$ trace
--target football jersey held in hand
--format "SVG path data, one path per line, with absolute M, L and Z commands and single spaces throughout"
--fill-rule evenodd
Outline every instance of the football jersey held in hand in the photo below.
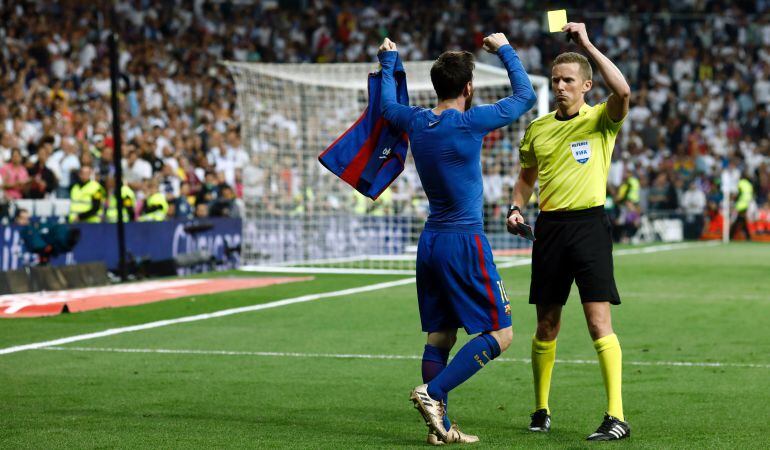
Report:
M 390 124 L 382 115 L 380 106 L 381 90 L 381 70 L 368 75 L 368 106 L 359 119 L 321 154 L 318 159 L 321 164 L 350 185 L 362 194 L 374 200 L 403 172 L 408 145 L 408 139 L 406 134 Z M 395 77 L 397 85 L 397 102 L 408 106 L 409 100 L 407 90 L 406 77 L 402 62 L 398 58 L 395 68 Z

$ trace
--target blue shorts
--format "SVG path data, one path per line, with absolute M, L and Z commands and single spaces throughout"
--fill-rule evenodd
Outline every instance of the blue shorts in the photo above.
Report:
M 463 327 L 468 334 L 473 334 L 502 329 L 511 326 L 510 305 L 501 279 L 496 269 L 489 244 L 484 233 L 473 233 L 434 231 L 425 230 L 419 238 L 416 267 L 418 299 L 422 328 L 424 332 L 435 332 Z

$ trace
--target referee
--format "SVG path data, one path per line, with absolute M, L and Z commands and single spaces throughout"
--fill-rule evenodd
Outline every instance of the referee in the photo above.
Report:
M 577 53 L 563 53 L 555 58 L 552 68 L 552 87 L 557 103 L 556 110 L 531 122 L 521 143 L 520 154 L 521 170 L 513 194 L 513 200 L 507 221 L 508 230 L 515 234 L 519 223 L 523 223 L 522 211 L 531 195 L 536 181 L 540 183 L 540 213 L 535 226 L 536 236 L 533 250 L 530 303 L 536 305 L 537 327 L 532 343 L 532 361 L 536 403 L 529 430 L 541 432 L 550 431 L 551 419 L 548 398 L 562 311 L 574 280 L 578 287 L 589 331 L 597 352 L 608 400 L 608 407 L 602 424 L 587 440 L 615 440 L 629 437 L 630 429 L 624 418 L 621 391 L 622 356 L 619 341 L 612 328 L 609 304 L 621 304 L 613 274 L 611 227 L 604 210 L 607 176 L 615 140 L 629 109 L 630 88 L 619 69 L 590 42 L 584 23 L 568 23 L 563 29 L 594 62 L 612 92 L 606 102 L 593 106 L 586 105 L 584 96 L 592 87 L 592 69 L 587 57 Z

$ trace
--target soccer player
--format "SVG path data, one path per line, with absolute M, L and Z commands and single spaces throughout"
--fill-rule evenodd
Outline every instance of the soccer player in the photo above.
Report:
M 592 58 L 612 93 L 605 103 L 592 106 L 586 105 L 584 95 L 592 88 L 592 69 L 587 57 L 577 53 L 563 53 L 555 58 L 552 68 L 552 87 L 557 103 L 557 110 L 535 120 L 529 125 L 521 142 L 520 155 L 521 170 L 514 191 L 506 227 L 515 234 L 517 223 L 523 222 L 522 211 L 531 195 L 536 179 L 540 184 L 540 213 L 536 221 L 529 303 L 536 304 L 537 328 L 531 344 L 536 406 L 531 418 L 530 430 L 544 432 L 550 430 L 551 416 L 548 399 L 562 308 L 567 300 L 573 280 L 577 283 L 589 332 L 597 352 L 608 399 L 608 407 L 602 424 L 587 440 L 614 440 L 629 437 L 630 429 L 624 418 L 621 394 L 622 355 L 620 345 L 611 325 L 610 304 L 620 304 L 613 273 L 611 226 L 604 209 L 608 171 L 615 140 L 629 109 L 630 88 L 619 69 L 592 44 L 582 23 L 568 23 L 564 28 L 578 46 Z
M 431 68 L 431 79 L 439 101 L 435 108 L 410 107 L 397 103 L 394 67 L 397 57 L 396 44 L 386 38 L 380 48 L 379 58 L 382 66 L 381 105 L 383 117 L 408 134 L 416 168 L 429 201 L 430 213 L 419 241 L 416 267 L 418 301 L 423 332 L 428 334 L 422 362 L 423 383 L 412 391 L 411 398 L 429 426 L 428 443 L 439 445 L 448 442 L 468 443 L 478 441 L 477 437 L 461 433 L 446 417 L 447 394 L 469 378 L 508 348 L 512 339 L 510 306 L 494 262 L 489 244 L 483 232 L 483 189 L 480 157 L 483 137 L 491 131 L 510 124 L 531 108 L 536 100 L 534 91 L 517 55 L 503 34 L 497 33 L 484 38 L 484 49 L 497 54 L 508 72 L 513 94 L 493 104 L 471 107 L 473 96 L 473 54 L 462 51 L 448 51 L 439 56 Z M 446 364 L 459 327 L 464 327 L 468 334 L 479 334 L 457 352 L 451 363 Z

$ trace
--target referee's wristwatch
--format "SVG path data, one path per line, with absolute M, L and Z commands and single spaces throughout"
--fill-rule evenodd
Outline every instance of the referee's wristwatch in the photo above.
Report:
M 506 217 L 508 218 L 512 215 L 514 211 L 516 211 L 520 214 L 522 213 L 520 208 L 519 207 L 515 205 L 511 205 L 509 209 Z

